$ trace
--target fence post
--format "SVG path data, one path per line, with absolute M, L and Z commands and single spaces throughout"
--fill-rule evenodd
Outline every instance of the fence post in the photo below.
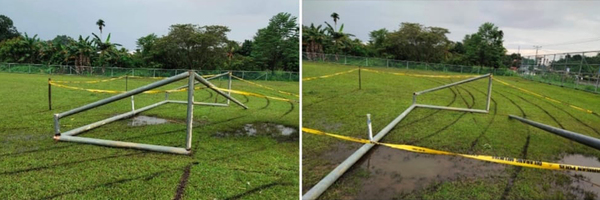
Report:
M 265 81 L 267 81 L 268 75 L 270 73 L 266 72 L 265 73 Z
M 132 76 L 135 76 L 135 72 L 133 68 L 132 69 Z
M 409 61 L 406 61 L 406 69 L 409 69 Z
M 389 67 L 389 59 L 386 59 L 386 67 Z
M 583 61 L 585 58 L 585 54 L 586 53 L 582 52 L 580 64 L 578 73 L 577 77 L 576 86 L 580 85 L 579 84 L 579 81 L 581 77 L 581 71 L 583 63 Z
M 49 109 L 50 111 L 52 107 L 51 106 L 51 78 L 48 78 L 48 99 Z
M 31 72 L 31 65 L 28 65 L 28 70 L 30 74 Z
M 359 76 L 359 91 L 361 88 L 361 67 L 359 66 L 358 74 Z
M 345 55 L 344 58 L 344 65 L 348 64 L 347 63 L 347 55 Z
M 600 78 L 600 70 L 598 73 L 596 84 L 595 92 L 597 92 L 599 84 Z
M 479 68 L 478 69 L 477 75 L 478 74 L 480 74 L 481 67 Z
M 366 66 L 368 66 L 368 56 L 366 59 Z
M 8 67 L 8 71 L 10 74 L 11 70 L 11 64 L 9 62 Z
M 460 68 L 461 66 L 461 72 L 459 73 L 463 73 L 463 66 L 461 64 Z
M 153 77 L 156 77 L 156 70 L 153 70 Z
M 293 73 L 289 72 L 288 71 L 289 76 L 288 81 L 291 81 L 291 74 Z

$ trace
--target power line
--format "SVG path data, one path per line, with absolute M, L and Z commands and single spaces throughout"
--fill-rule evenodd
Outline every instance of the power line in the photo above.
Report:
M 558 46 L 574 44 L 587 43 L 589 42 L 600 41 L 600 37 L 595 37 L 597 38 L 591 38 L 579 40 L 577 40 L 566 42 L 550 44 L 544 45 L 545 46 Z

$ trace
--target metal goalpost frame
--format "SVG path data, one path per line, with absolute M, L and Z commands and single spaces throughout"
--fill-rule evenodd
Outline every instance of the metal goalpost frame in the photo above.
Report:
M 231 91 L 231 71 L 223 73 L 207 78 L 205 78 L 206 81 L 222 77 L 227 75 L 229 76 L 228 89 L 228 94 L 230 97 Z M 230 101 L 231 100 L 227 99 L 227 103 L 218 103 L 198 102 L 194 102 L 195 105 L 218 106 L 221 106 L 226 107 L 230 105 Z M 184 104 L 188 102 L 182 101 L 172 100 L 168 100 L 168 96 L 168 92 L 166 92 L 165 100 L 167 100 L 171 103 L 182 103 Z M 188 85 L 184 85 L 173 89 L 174 90 L 178 90 L 183 88 L 188 87 Z M 195 84 L 194 85 L 200 84 L 201 83 L 197 81 L 193 83 Z
M 492 86 L 492 74 L 486 74 L 484 75 L 475 77 L 437 87 L 418 92 L 413 93 L 413 103 L 403 112 L 386 126 L 370 140 L 372 143 L 365 144 L 351 155 L 308 191 L 302 197 L 303 200 L 315 200 L 360 159 L 364 155 L 378 142 L 399 123 L 412 111 L 416 108 L 427 108 L 449 110 L 466 112 L 489 113 L 489 106 L 491 98 Z M 488 78 L 489 81 L 488 86 L 488 92 L 487 97 L 486 110 L 451 107 L 420 104 L 417 104 L 416 97 L 419 95 L 450 87 L 457 85 L 462 84 L 481 79 Z
M 57 141 L 62 141 L 83 143 L 90 144 L 113 147 L 128 148 L 178 154 L 191 154 L 193 111 L 194 105 L 210 105 L 205 103 L 194 102 L 194 82 L 197 81 L 247 110 L 246 106 L 227 94 L 215 89 L 215 86 L 191 70 L 180 74 L 150 84 L 104 99 L 73 109 L 62 113 L 54 114 L 54 122 L 55 134 L 53 138 Z M 127 142 L 109 140 L 81 137 L 76 135 L 101 126 L 115 121 L 131 117 L 137 114 L 151 109 L 167 103 L 182 103 L 187 104 L 186 135 L 185 148 L 146 144 Z M 188 78 L 187 91 L 188 89 L 188 102 L 168 100 L 168 93 L 165 94 L 165 100 L 135 110 L 132 97 L 132 111 L 115 116 L 80 127 L 64 132 L 60 133 L 60 119 L 78 113 L 123 99 L 143 92 L 149 90 Z
M 417 107 L 426 108 L 439 109 L 457 111 L 472 112 L 485 113 L 489 113 L 490 101 L 491 101 L 492 79 L 492 73 L 483 75 L 471 78 L 456 82 L 437 87 L 417 92 L 413 93 L 413 104 L 417 106 Z M 488 78 L 488 88 L 487 93 L 486 108 L 485 110 L 479 109 L 459 108 L 455 107 L 439 106 L 431 105 L 417 104 L 417 96 L 423 94 L 454 86 L 474 81 L 485 78 Z

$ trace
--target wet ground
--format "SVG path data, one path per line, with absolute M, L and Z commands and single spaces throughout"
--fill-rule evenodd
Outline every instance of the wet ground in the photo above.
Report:
M 217 132 L 214 137 L 229 137 L 233 136 L 237 137 L 244 136 L 267 136 L 272 137 L 281 142 L 292 141 L 298 141 L 299 135 L 298 128 L 292 127 L 288 127 L 283 125 L 271 123 L 256 123 L 252 124 L 246 124 L 242 127 L 234 131 L 226 132 Z
M 573 183 L 572 181 L 571 186 L 577 190 L 582 190 L 596 194 L 594 199 L 600 199 L 598 194 L 600 194 L 600 173 L 583 172 L 575 171 L 570 171 L 566 172 L 572 177 Z M 564 157 L 558 162 L 561 163 L 592 167 L 600 167 L 600 161 L 595 157 L 588 157 L 578 154 L 568 155 Z M 585 199 L 585 194 L 578 194 L 584 196 L 579 196 Z
M 153 125 L 160 124 L 169 123 L 169 120 L 160 118 L 142 115 L 138 115 L 134 117 L 133 117 L 129 123 L 127 124 L 130 126 L 138 126 Z
M 430 185 L 445 181 L 455 180 L 459 178 L 464 179 L 474 179 L 486 177 L 499 176 L 504 172 L 505 165 L 491 163 L 453 156 L 422 154 L 409 152 L 376 145 L 371 151 L 360 160 L 357 166 L 368 172 L 368 177 L 361 181 L 361 187 L 356 195 L 348 198 L 353 199 L 395 199 L 407 193 L 425 188 Z M 331 159 L 334 162 L 340 163 L 355 151 L 347 149 L 358 149 L 355 147 L 346 147 L 340 144 L 336 148 L 335 152 L 331 152 L 324 155 L 327 159 Z

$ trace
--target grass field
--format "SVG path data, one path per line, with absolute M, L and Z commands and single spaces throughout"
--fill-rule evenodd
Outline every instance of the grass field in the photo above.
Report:
M 37 75 L 0 73 L 0 109 L 3 113 L 0 119 L 0 196 L 5 199 L 179 199 L 286 199 L 297 199 L 299 185 L 298 134 L 283 139 L 260 133 L 256 136 L 229 134 L 241 129 L 247 124 L 273 123 L 298 128 L 299 114 L 299 103 L 271 100 L 263 98 L 231 95 L 250 107 L 247 111 L 233 104 L 229 107 L 217 107 L 195 106 L 193 136 L 193 155 L 187 156 L 53 141 L 53 114 L 63 112 L 113 95 L 52 87 L 52 111 L 48 111 L 47 82 L 49 75 Z M 116 121 L 80 135 L 86 137 L 172 146 L 184 147 L 186 106 L 182 104 L 165 104 L 141 114 L 168 119 L 171 123 L 132 127 L 128 125 L 129 120 Z M 130 100 L 127 98 L 107 105 L 61 119 L 61 132 L 131 110 Z M 233 89 L 292 99 L 296 98 L 238 81 L 233 81 Z M 125 90 L 125 78 L 113 81 L 94 84 L 65 84 L 72 86 L 97 89 Z M 284 91 L 298 94 L 298 82 L 256 81 L 261 84 Z M 142 94 L 135 97 L 137 109 L 162 100 L 165 94 Z M 206 90 L 196 90 L 195 101 L 215 102 L 216 93 Z M 56 75 L 51 75 L 52 80 L 97 80 L 106 78 Z M 156 81 L 155 79 L 128 79 L 128 88 L 132 89 Z M 187 100 L 186 92 L 172 93 L 168 98 L 176 100 Z M 171 89 L 187 83 L 186 79 L 157 89 Z M 226 80 L 214 80 L 215 85 L 226 88 Z M 216 101 L 222 102 L 225 98 L 219 97 Z
M 566 105 L 551 102 L 504 85 L 494 81 L 490 114 L 483 114 L 436 110 L 419 108 L 413 111 L 383 138 L 382 142 L 413 145 L 452 152 L 512 157 L 551 162 L 557 162 L 566 155 L 577 154 L 600 157 L 599 151 L 507 118 L 510 113 L 543 123 L 595 137 L 600 137 L 600 116 L 576 110 Z M 382 198 L 397 199 L 558 199 L 593 198 L 594 194 L 573 187 L 572 183 L 578 177 L 567 172 L 525 168 L 459 159 L 451 160 L 449 165 L 457 169 L 447 170 L 460 175 L 439 176 L 444 172 L 444 167 L 431 181 L 424 178 L 414 187 L 394 192 L 385 191 L 392 187 L 408 187 L 410 174 L 394 168 L 394 156 L 405 156 L 412 159 L 430 158 L 446 162 L 444 156 L 413 155 L 383 147 L 375 147 L 322 195 L 320 199 L 359 199 L 368 198 L 367 194 L 375 194 Z M 303 82 L 303 126 L 333 133 L 367 139 L 366 114 L 372 114 L 373 130 L 375 134 L 412 104 L 412 93 L 460 80 L 456 78 L 425 78 L 369 72 L 362 70 L 362 89 L 358 90 L 358 72 Z M 329 137 L 304 133 L 303 138 L 303 184 L 303 194 L 357 149 L 359 145 Z M 419 96 L 418 102 L 424 104 L 485 109 L 486 80 L 481 80 Z M 518 77 L 500 77 L 493 77 L 511 84 L 561 101 L 595 111 L 600 111 L 599 96 L 585 92 L 528 81 Z M 352 66 L 303 62 L 303 77 L 315 77 L 350 70 Z M 452 74 L 439 72 L 381 68 L 369 68 L 382 71 L 418 74 Z M 390 163 L 388 169 L 374 168 L 374 161 Z M 398 177 L 397 180 L 372 180 L 373 177 Z M 472 162 L 481 167 L 462 167 L 462 162 Z M 371 185 L 383 184 L 378 188 Z

